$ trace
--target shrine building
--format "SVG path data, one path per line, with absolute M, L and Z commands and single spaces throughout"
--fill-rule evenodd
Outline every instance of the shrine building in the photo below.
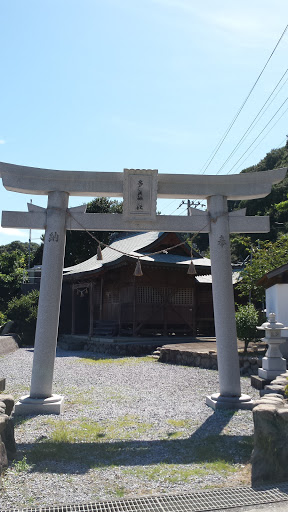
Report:
M 192 249 L 192 260 L 197 274 L 187 274 L 191 259 L 191 247 L 180 234 L 163 232 L 148 232 L 146 233 L 132 233 L 117 239 L 102 251 L 103 260 L 97 260 L 96 255 L 84 262 L 64 269 L 62 299 L 60 321 L 60 333 L 93 336 L 153 336 L 158 335 L 215 336 L 213 309 L 211 267 L 210 259 L 203 257 Z M 135 276 L 134 273 L 138 255 L 141 257 L 141 267 L 143 275 Z M 175 248 L 167 251 L 171 247 Z

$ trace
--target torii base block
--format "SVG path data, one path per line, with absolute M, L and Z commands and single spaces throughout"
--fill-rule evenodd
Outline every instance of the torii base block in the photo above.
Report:
M 220 393 L 216 393 L 206 397 L 206 404 L 215 410 L 224 409 L 237 410 L 241 409 L 252 410 L 254 405 L 253 401 L 249 395 L 242 394 L 241 396 L 221 396 Z
M 46 398 L 32 398 L 28 395 L 21 397 L 15 406 L 14 414 L 18 416 L 21 415 L 25 416 L 29 415 L 48 414 L 53 414 L 58 415 L 63 413 L 64 407 L 64 396 L 54 394 L 50 397 Z

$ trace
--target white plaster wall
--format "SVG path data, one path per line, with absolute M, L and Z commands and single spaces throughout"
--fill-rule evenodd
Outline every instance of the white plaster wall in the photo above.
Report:
M 276 321 L 283 323 L 284 327 L 288 327 L 288 284 L 275 284 L 266 290 L 266 310 L 267 318 L 270 312 L 276 313 Z M 288 358 L 288 341 L 287 341 L 281 345 L 280 349 L 285 358 Z M 285 336 L 283 331 L 282 336 L 287 337 L 287 335 Z

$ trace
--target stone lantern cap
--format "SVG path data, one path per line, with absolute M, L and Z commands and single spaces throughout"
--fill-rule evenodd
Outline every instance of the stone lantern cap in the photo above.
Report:
M 268 321 L 263 323 L 261 326 L 257 327 L 258 330 L 265 330 L 266 337 L 270 338 L 275 337 L 280 337 L 281 335 L 281 331 L 286 330 L 288 330 L 288 327 L 284 327 L 283 323 L 277 322 L 276 321 L 276 317 L 275 313 L 270 313 L 268 317 Z

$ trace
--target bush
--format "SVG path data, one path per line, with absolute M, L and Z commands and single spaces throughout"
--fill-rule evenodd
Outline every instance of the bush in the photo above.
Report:
M 34 345 L 35 332 L 36 326 L 37 315 L 39 294 L 39 290 L 34 290 L 26 295 L 22 295 L 21 297 L 12 299 L 8 304 L 6 314 L 8 319 L 14 321 L 14 325 L 15 331 L 20 336 L 22 345 Z
M 259 340 L 258 332 L 255 326 L 259 325 L 259 314 L 255 308 L 253 304 L 244 305 L 238 306 L 238 310 L 236 313 L 236 321 L 237 335 L 240 340 L 244 341 L 245 345 L 244 352 L 246 352 L 250 342 Z
M 5 313 L 4 313 L 0 311 L 0 328 L 1 326 L 3 327 L 6 322 L 6 317 Z

